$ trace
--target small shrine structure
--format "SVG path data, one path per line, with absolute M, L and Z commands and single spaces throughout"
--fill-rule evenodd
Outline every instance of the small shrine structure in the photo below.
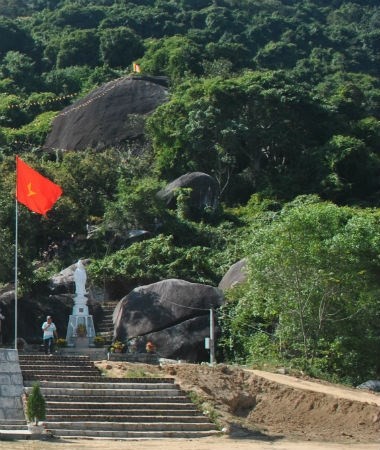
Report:
M 87 276 L 85 268 L 81 260 L 78 260 L 74 274 L 75 287 L 74 304 L 72 314 L 69 316 L 66 339 L 68 347 L 74 347 L 85 348 L 93 346 L 93 340 L 95 336 L 95 330 L 93 320 L 93 316 L 89 314 L 87 303 L 87 297 L 86 284 Z

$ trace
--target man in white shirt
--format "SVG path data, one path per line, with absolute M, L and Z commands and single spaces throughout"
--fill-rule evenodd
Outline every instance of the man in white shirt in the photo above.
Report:
M 54 350 L 54 337 L 58 338 L 57 337 L 57 333 L 55 324 L 52 321 L 52 317 L 47 315 L 46 322 L 44 322 L 42 326 L 43 334 L 44 350 L 46 355 L 48 354 L 51 356 Z

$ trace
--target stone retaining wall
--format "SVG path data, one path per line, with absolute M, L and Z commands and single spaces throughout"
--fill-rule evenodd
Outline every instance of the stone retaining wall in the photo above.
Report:
M 65 348 L 59 349 L 56 355 L 69 356 L 88 356 L 90 360 L 94 361 L 101 360 L 107 360 L 120 361 L 140 363 L 151 364 L 159 364 L 159 356 L 154 353 L 114 353 L 108 352 L 107 348 L 89 348 L 67 347 Z
M 23 383 L 23 379 L 19 363 L 18 355 L 18 351 L 14 349 L 0 349 L 0 420 L 25 420 L 22 402 L 22 397 L 24 390 Z
M 111 361 L 121 361 L 134 363 L 155 364 L 159 364 L 159 358 L 157 354 L 145 353 L 107 353 L 108 358 L 107 359 Z

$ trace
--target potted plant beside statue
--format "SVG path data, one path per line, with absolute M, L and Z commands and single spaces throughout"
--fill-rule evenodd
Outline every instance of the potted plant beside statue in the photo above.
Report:
M 110 347 L 110 351 L 113 353 L 120 353 L 124 352 L 125 348 L 125 344 L 118 340 L 115 340 L 111 345 Z
M 62 338 L 57 338 L 55 342 L 56 347 L 58 352 L 61 354 L 63 353 L 63 351 L 62 349 L 67 347 L 67 343 L 66 339 Z
M 106 344 L 106 340 L 104 336 L 100 335 L 96 335 L 93 340 L 93 342 L 94 346 L 99 348 L 104 346 Z

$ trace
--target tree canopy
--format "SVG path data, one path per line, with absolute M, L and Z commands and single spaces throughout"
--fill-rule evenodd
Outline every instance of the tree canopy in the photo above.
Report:
M 375 377 L 379 367 L 379 286 L 377 278 L 379 267 L 380 242 L 379 237 L 380 216 L 378 211 L 337 206 L 331 203 L 318 201 L 314 196 L 297 198 L 263 221 L 263 216 L 256 217 L 253 222 L 253 229 L 246 242 L 246 252 L 248 261 L 249 279 L 245 286 L 236 293 L 232 290 L 230 303 L 226 307 L 232 338 L 229 352 L 236 352 L 237 356 L 249 354 L 251 361 L 276 354 L 285 361 L 290 359 L 295 366 L 299 360 L 304 366 L 309 364 L 319 374 L 324 372 L 350 382 L 356 382 L 363 377 Z
M 379 51 L 380 7 L 375 0 L 330 1 L 272 0 L 169 0 L 0 0 L 0 284 L 13 280 L 15 154 L 63 187 L 64 194 L 46 219 L 19 207 L 19 257 L 20 289 L 26 293 L 81 256 L 92 260 L 89 270 L 95 282 L 119 285 L 121 290 L 173 276 L 216 286 L 230 265 L 245 257 L 248 261 L 249 282 L 228 292 L 228 302 L 221 312 L 220 356 L 227 360 L 251 362 L 271 359 L 353 383 L 379 374 L 379 270 L 380 116 Z M 104 83 L 121 77 L 166 76 L 170 99 L 147 117 L 144 140 L 123 142 L 116 148 L 75 152 L 42 147 L 53 120 L 65 107 Z M 167 207 L 155 194 L 170 181 L 193 170 L 213 175 L 220 188 L 220 205 L 214 209 L 206 208 L 197 215 L 189 214 L 189 189 L 177 190 L 175 206 Z M 130 238 L 136 230 L 142 231 L 141 240 Z M 132 73 L 132 63 L 139 63 L 140 73 Z

